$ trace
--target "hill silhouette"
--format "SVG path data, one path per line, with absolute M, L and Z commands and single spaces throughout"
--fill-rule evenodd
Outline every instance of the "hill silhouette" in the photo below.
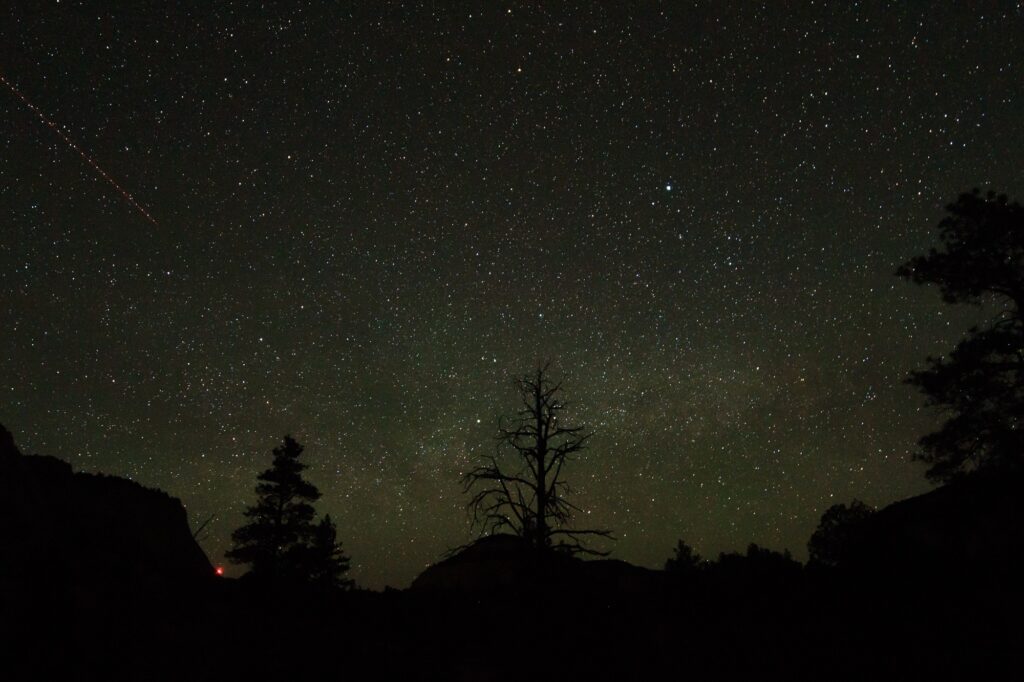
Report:
M 543 581 L 552 589 L 581 592 L 650 591 L 658 589 L 662 583 L 661 572 L 635 566 L 624 561 L 613 559 L 583 559 L 576 555 L 556 552 L 540 557 L 527 540 L 510 534 L 496 534 L 480 538 L 447 558 L 426 568 L 412 583 L 410 591 L 479 594 L 521 594 L 535 589 L 537 581 Z
M 847 570 L 866 575 L 920 579 L 924 575 L 940 578 L 971 573 L 986 573 L 988 581 L 998 577 L 1005 579 L 1020 568 L 1024 559 L 1024 527 L 1020 522 L 1024 515 L 1024 475 L 1008 472 L 999 474 L 978 472 L 921 495 L 893 503 L 865 521 L 852 541 Z

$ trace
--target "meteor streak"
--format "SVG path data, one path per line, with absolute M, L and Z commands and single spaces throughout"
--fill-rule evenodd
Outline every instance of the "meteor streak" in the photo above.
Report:
M 131 194 L 120 185 L 91 158 L 84 150 L 62 131 L 58 125 L 51 120 L 10 82 L 0 72 L 0 81 L 20 100 L 46 125 L 50 128 L 91 167 L 119 193 L 148 221 L 154 225 L 158 225 L 157 221 L 151 215 Z

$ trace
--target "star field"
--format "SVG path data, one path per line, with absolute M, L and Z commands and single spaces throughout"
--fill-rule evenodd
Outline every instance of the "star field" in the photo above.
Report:
M 756 543 L 805 556 L 806 541 L 826 507 L 856 497 L 878 506 L 927 489 L 922 467 L 909 461 L 916 440 L 939 422 L 902 378 L 931 354 L 943 354 L 985 311 L 956 309 L 892 275 L 899 264 L 930 247 L 943 205 L 975 185 L 1023 197 L 1024 11 L 1020 3 L 926 7 L 913 4 L 595 3 L 458 3 L 445 8 L 396 3 L 357 3 L 299 8 L 295 4 L 15 2 L 0 25 L 0 72 L 153 216 L 151 224 L 12 92 L 0 88 L 0 416 L 24 450 L 67 457 L 76 468 L 126 476 L 182 498 L 194 524 L 216 513 L 203 547 L 217 564 L 284 432 L 306 444 L 310 478 L 325 494 L 317 508 L 335 518 L 358 584 L 404 586 L 428 563 L 471 538 L 458 476 L 492 445 L 497 416 L 516 408 L 510 378 L 550 358 L 580 421 L 596 431 L 590 452 L 567 474 L 591 526 L 615 530 L 614 557 L 659 567 L 681 536 L 706 556 Z

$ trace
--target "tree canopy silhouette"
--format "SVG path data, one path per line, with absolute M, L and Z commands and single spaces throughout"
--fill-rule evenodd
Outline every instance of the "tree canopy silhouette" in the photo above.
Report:
M 667 559 L 664 566 L 664 570 L 669 573 L 688 573 L 697 570 L 701 566 L 704 561 L 700 555 L 689 545 L 683 539 L 679 539 L 677 545 L 674 549 L 674 556 Z
M 738 552 L 721 552 L 717 561 L 706 565 L 705 571 L 719 580 L 724 580 L 733 587 L 745 586 L 763 590 L 766 586 L 785 582 L 790 583 L 797 581 L 802 574 L 802 565 L 794 559 L 788 549 L 781 552 L 762 547 L 754 543 L 749 543 L 745 555 Z
M 560 399 L 561 384 L 549 380 L 546 365 L 534 374 L 518 378 L 514 382 L 523 406 L 512 417 L 499 419 L 496 453 L 484 456 L 485 462 L 463 475 L 464 492 L 473 494 L 468 504 L 474 524 L 486 533 L 507 531 L 524 538 L 534 550 L 560 549 L 572 553 L 609 554 L 586 547 L 586 540 L 594 538 L 611 538 L 611 531 L 598 529 L 576 529 L 569 525 L 574 513 L 582 510 L 566 498 L 573 492 L 563 476 L 563 467 L 584 450 L 591 435 L 581 427 L 562 424 L 559 418 L 568 405 Z
M 926 475 L 933 481 L 946 482 L 966 472 L 982 469 L 1020 469 L 1024 452 L 1024 316 L 1024 207 L 1001 194 L 962 193 L 957 202 L 946 207 L 949 215 L 938 224 L 942 248 L 912 259 L 897 270 L 898 275 L 920 284 L 938 284 L 945 302 L 976 304 L 995 302 L 1003 306 L 1001 311 L 987 326 L 971 328 L 947 357 L 929 357 L 927 369 L 912 372 L 907 381 L 925 393 L 928 404 L 944 408 L 949 416 L 938 431 L 920 438 L 921 451 L 914 457 L 930 465 Z
M 350 559 L 344 552 L 341 545 L 337 540 L 336 527 L 329 515 L 325 515 L 318 524 L 314 527 L 308 547 L 308 553 L 306 562 L 309 580 L 315 585 L 322 587 L 335 587 L 348 588 L 353 585 L 353 581 L 344 576 L 350 568 Z
M 859 500 L 855 499 L 849 505 L 841 504 L 832 505 L 822 516 L 817 528 L 808 541 L 809 565 L 820 566 L 832 568 L 840 566 L 847 560 L 852 543 L 856 540 L 858 532 L 864 521 L 874 515 L 875 510 Z
M 312 504 L 322 496 L 316 487 L 301 476 L 306 465 L 298 460 L 305 448 L 289 435 L 285 435 L 281 445 L 273 449 L 273 465 L 258 476 L 257 503 L 244 511 L 248 522 L 231 534 L 234 545 L 225 556 L 235 564 L 248 564 L 254 576 L 273 580 L 310 581 L 323 585 L 346 587 L 351 583 L 341 577 L 348 569 L 348 559 L 337 542 L 335 526 L 327 515 L 318 525 L 313 523 L 315 512 Z

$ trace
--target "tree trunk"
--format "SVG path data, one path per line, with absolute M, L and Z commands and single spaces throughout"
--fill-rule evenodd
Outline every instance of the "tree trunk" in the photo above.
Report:
M 536 520 L 536 549 L 542 553 L 547 547 L 548 530 L 546 520 L 547 499 L 546 480 L 546 463 L 547 447 L 544 408 L 541 390 L 541 378 L 538 374 L 538 380 L 535 388 L 536 438 L 537 491 L 536 495 L 537 505 Z

